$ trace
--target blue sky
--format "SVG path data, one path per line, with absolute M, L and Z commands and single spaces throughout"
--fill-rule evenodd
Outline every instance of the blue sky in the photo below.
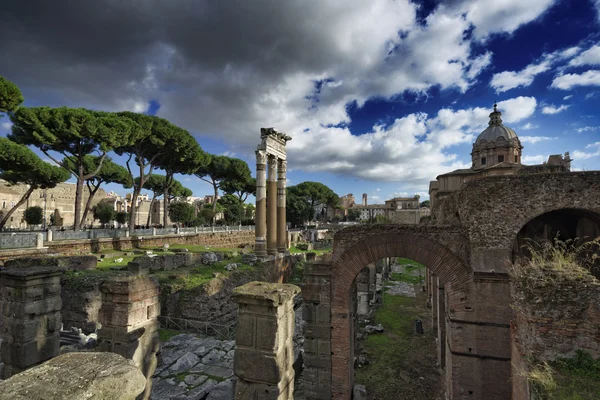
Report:
M 470 149 L 475 138 L 485 127 L 494 102 L 498 102 L 505 124 L 516 131 L 524 145 L 523 163 L 542 163 L 549 155 L 570 152 L 575 170 L 600 169 L 600 0 L 534 0 L 362 1 L 274 0 L 218 2 L 182 0 L 176 4 L 151 0 L 134 5 L 102 0 L 87 4 L 38 1 L 38 5 L 10 3 L 0 16 L 0 73 L 21 87 L 28 105 L 71 106 L 107 110 L 130 110 L 159 115 L 189 130 L 207 152 L 243 158 L 254 171 L 254 150 L 260 135 L 260 128 L 273 126 L 294 138 L 288 145 L 288 184 L 310 180 L 323 182 L 342 195 L 367 193 L 373 203 L 398 195 L 426 194 L 429 181 L 441 173 L 470 166 Z M 210 187 L 194 177 L 179 177 L 198 196 L 212 193 Z M 6 135 L 10 128 L 5 118 L 0 123 L 0 134 Z M 120 187 L 107 188 L 124 194 Z

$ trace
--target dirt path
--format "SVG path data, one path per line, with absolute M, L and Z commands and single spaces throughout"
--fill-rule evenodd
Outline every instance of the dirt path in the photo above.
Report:
M 385 332 L 369 335 L 364 344 L 364 353 L 371 363 L 356 369 L 356 383 L 366 385 L 368 400 L 434 400 L 443 399 L 442 378 L 437 363 L 436 336 L 431 327 L 431 310 L 425 307 L 426 295 L 420 291 L 420 285 L 415 285 L 415 297 L 409 297 L 399 294 L 384 293 L 384 305 L 375 312 L 374 324 L 382 323 Z M 415 319 L 423 320 L 424 334 L 415 334 Z

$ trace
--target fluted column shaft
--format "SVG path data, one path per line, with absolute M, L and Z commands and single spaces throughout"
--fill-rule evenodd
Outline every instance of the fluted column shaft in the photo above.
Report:
M 278 252 L 285 252 L 287 249 L 287 236 L 286 213 L 286 172 L 287 162 L 284 160 L 278 160 L 277 201 L 277 248 Z
M 256 197 L 255 224 L 255 253 L 257 257 L 266 257 L 267 253 L 266 249 L 267 217 L 267 204 L 266 171 L 267 155 L 265 151 L 260 150 L 256 151 L 257 171 L 256 186 L 257 184 Z
M 277 159 L 273 156 L 268 156 L 267 197 L 267 255 L 277 255 L 277 174 L 276 172 L 277 168 Z

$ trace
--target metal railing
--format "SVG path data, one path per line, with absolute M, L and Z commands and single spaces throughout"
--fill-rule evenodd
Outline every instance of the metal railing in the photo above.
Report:
M 235 332 L 236 324 L 232 323 L 227 325 L 213 323 L 204 321 L 176 318 L 165 316 L 159 316 L 158 320 L 161 328 L 171 329 L 183 331 L 203 334 L 207 336 L 216 336 L 223 340 L 230 340 L 235 338 Z

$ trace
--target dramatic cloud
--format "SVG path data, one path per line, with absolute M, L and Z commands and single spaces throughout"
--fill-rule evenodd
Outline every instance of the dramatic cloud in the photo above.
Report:
M 543 141 L 554 140 L 559 138 L 557 137 L 536 136 L 519 136 L 520 141 L 523 143 L 529 143 L 534 144 Z
M 542 113 L 545 114 L 556 114 L 561 112 L 569 108 L 569 105 L 561 105 L 558 107 L 553 106 L 555 105 L 550 105 L 542 108 Z
M 199 136 L 209 136 L 226 142 L 236 154 L 250 154 L 258 139 L 260 127 L 273 126 L 294 136 L 288 147 L 295 167 L 310 171 L 327 171 L 378 180 L 399 180 L 422 183 L 439 173 L 466 166 L 448 148 L 470 142 L 487 124 L 489 109 L 475 107 L 461 110 L 444 109 L 433 115 L 409 114 L 388 125 L 374 126 L 368 134 L 355 136 L 347 127 L 351 120 L 347 105 L 361 107 L 371 99 L 389 99 L 408 91 L 424 96 L 430 88 L 466 92 L 491 64 L 493 55 L 480 47 L 493 34 L 510 34 L 520 26 L 540 17 L 555 0 L 457 0 L 440 5 L 422 21 L 416 21 L 416 4 L 408 0 L 364 1 L 360 0 L 328 1 L 315 0 L 210 2 L 147 0 L 133 3 L 102 0 L 91 2 L 53 2 L 34 0 L 27 2 L 8 2 L 0 14 L 0 54 L 2 74 L 19 85 L 30 105 L 64 105 L 109 110 L 147 111 L 151 102 L 161 105 L 157 113 Z M 521 121 L 532 115 L 538 102 L 533 97 L 519 97 L 499 103 L 505 123 Z M 425 167 L 413 168 L 416 159 Z
M 569 65 L 574 66 L 596 65 L 600 65 L 600 45 L 594 45 L 594 46 L 583 52 L 578 56 L 573 59 L 569 63 Z
M 556 77 L 553 81 L 551 85 L 552 87 L 564 90 L 568 90 L 574 87 L 581 86 L 600 86 L 600 70 L 590 70 L 580 74 L 566 74 Z

